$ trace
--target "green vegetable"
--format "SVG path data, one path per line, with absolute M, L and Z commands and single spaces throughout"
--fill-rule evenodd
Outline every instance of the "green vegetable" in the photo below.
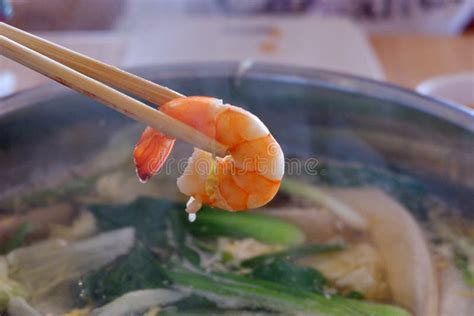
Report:
M 0 277 L 0 311 L 4 311 L 8 306 L 9 301 L 13 297 L 19 297 L 26 298 L 29 294 L 25 288 L 19 283 L 13 280 L 12 280 L 5 276 L 6 277 Z
M 364 295 L 361 293 L 357 291 L 351 291 L 346 294 L 345 293 L 345 297 L 353 299 L 360 299 L 360 300 L 364 299 Z
M 205 297 L 208 301 L 179 302 L 172 306 L 165 307 L 164 315 L 186 315 L 191 311 L 187 304 L 198 310 L 203 310 L 210 315 L 224 312 L 220 308 L 229 309 L 228 302 L 238 303 L 234 306 L 245 306 L 244 310 L 234 310 L 243 313 L 248 309 L 252 312 L 269 311 L 294 314 L 341 315 L 404 316 L 409 314 L 397 307 L 351 299 L 339 296 L 328 297 L 322 293 L 325 280 L 317 271 L 292 265 L 287 259 L 295 259 L 309 254 L 340 249 L 341 245 L 314 245 L 301 247 L 276 254 L 269 260 L 261 260 L 263 264 L 254 268 L 250 276 L 222 272 L 208 273 L 202 272 L 197 264 L 190 268 L 188 257 L 182 254 L 187 250 L 191 251 L 188 245 L 192 241 L 186 234 L 185 227 L 189 229 L 197 236 L 217 236 L 250 237 L 263 242 L 282 244 L 288 246 L 302 243 L 304 236 L 299 229 L 282 221 L 263 215 L 243 213 L 236 214 L 207 209 L 199 213 L 197 221 L 193 223 L 185 222 L 181 206 L 174 203 L 146 198 L 141 198 L 129 205 L 115 206 L 95 206 L 91 209 L 97 217 L 100 226 L 104 229 L 115 229 L 119 227 L 132 226 L 136 228 L 139 241 L 132 252 L 101 269 L 88 275 L 81 280 L 81 296 L 87 303 L 102 304 L 131 291 L 172 286 L 178 289 L 183 287 L 192 289 L 194 294 Z M 176 252 L 181 255 L 173 256 Z
M 21 247 L 28 236 L 32 231 L 32 226 L 28 223 L 23 223 L 19 228 L 5 243 L 5 244 L 1 246 L 0 250 L 0 254 L 6 254 L 17 248 Z
M 457 268 L 462 272 L 465 283 L 474 288 L 474 244 L 472 239 L 456 227 L 456 225 L 450 225 L 449 218 L 445 218 L 443 214 L 433 210 L 429 215 L 430 222 L 433 228 L 433 229 L 440 238 L 450 243 L 453 246 L 454 262 Z
M 303 245 L 299 246 L 286 250 L 274 253 L 263 255 L 258 256 L 245 260 L 240 264 L 245 267 L 250 268 L 267 263 L 269 263 L 277 259 L 295 260 L 301 258 L 312 255 L 334 251 L 336 251 L 344 249 L 344 245 L 340 244 L 312 244 L 308 245 Z
M 294 260 L 311 255 L 333 251 L 342 250 L 343 246 L 339 244 L 317 244 L 315 245 L 304 245 L 272 254 L 258 256 L 245 261 L 240 265 L 253 270 L 250 274 L 253 278 L 270 281 L 293 288 L 295 288 L 323 294 L 324 287 L 326 284 L 326 280 L 320 272 L 312 268 L 306 267 L 300 267 L 290 262 Z
M 149 249 L 142 245 L 137 245 L 128 256 L 119 259 L 110 265 L 89 274 L 83 278 L 78 284 L 81 295 L 81 299 L 86 303 L 91 302 L 101 305 L 109 302 L 129 292 L 144 289 L 150 289 L 169 285 L 169 279 L 163 272 L 156 259 Z
M 166 308 L 164 309 L 160 309 L 159 316 L 204 316 L 202 315 L 211 316 L 270 316 L 283 315 L 283 314 L 271 312 L 255 310 L 241 310 L 233 309 L 207 308 L 197 308 L 192 310 L 188 310 L 180 311 L 170 308 Z
M 279 313 L 268 312 L 264 311 L 247 310 L 225 309 L 206 309 L 198 308 L 198 309 L 182 311 L 178 311 L 171 309 L 161 309 L 158 315 L 161 316 L 204 316 L 202 315 L 209 316 L 251 316 L 270 316 L 283 315 Z
M 280 311 L 287 314 L 306 314 L 342 316 L 350 315 L 385 316 L 409 316 L 408 312 L 400 308 L 388 305 L 371 303 L 363 301 L 334 296 L 330 297 L 285 286 L 272 282 L 253 279 L 247 277 L 224 273 L 216 273 L 208 274 L 192 272 L 181 270 L 170 270 L 166 273 L 175 283 L 182 286 L 191 288 L 197 293 L 203 295 L 209 295 L 213 297 L 222 297 L 234 300 L 241 300 L 248 306 L 264 308 L 272 310 Z
M 160 250 L 170 254 L 175 251 L 181 256 L 185 258 L 194 264 L 199 264 L 200 259 L 198 254 L 185 244 L 186 234 L 180 217 L 185 207 L 183 204 L 173 202 L 166 200 L 161 200 L 145 197 L 141 197 L 131 203 L 124 205 L 93 205 L 89 208 L 97 218 L 100 228 L 104 230 L 116 229 L 122 227 L 132 227 L 136 228 L 137 239 L 141 241 L 148 246 L 153 247 L 159 247 Z
M 224 251 L 225 252 L 222 252 L 221 256 L 221 260 L 224 264 L 227 263 L 232 262 L 234 259 L 233 255 L 232 254 L 232 253 Z
M 270 244 L 279 244 L 289 246 L 300 244 L 304 241 L 304 234 L 299 228 L 284 221 L 268 216 L 262 214 L 248 213 L 241 212 L 237 213 L 226 212 L 208 208 L 205 208 L 199 212 L 195 222 L 186 224 L 191 233 L 197 236 L 213 237 L 220 236 L 227 236 L 237 238 L 253 238 L 259 241 Z
M 466 284 L 472 287 L 474 287 L 474 275 L 469 269 L 469 264 L 468 259 L 464 256 L 460 254 L 456 254 L 455 259 L 455 263 L 457 268 L 462 272 L 464 280 Z
M 235 310 L 229 310 L 229 308 L 224 307 L 220 307 L 214 302 L 202 296 L 192 294 L 177 302 L 170 306 L 163 307 L 160 309 L 159 316 L 192 315 L 249 315 L 249 311 Z
M 279 259 L 274 260 L 269 264 L 262 265 L 257 267 L 252 271 L 251 275 L 253 278 L 270 281 L 283 285 L 294 288 L 323 294 L 324 288 L 327 282 L 323 275 L 318 271 L 312 268 L 306 267 L 300 267 L 290 263 L 287 260 Z
M 136 228 L 136 237 L 149 246 L 168 244 L 171 242 L 168 235 L 169 231 L 175 228 L 175 223 L 178 219 L 177 211 L 182 210 L 182 205 L 169 201 L 142 197 L 129 204 L 121 205 L 91 205 L 89 208 L 96 217 L 102 230 L 110 230 L 125 227 L 132 227 Z M 181 234 L 181 231 L 174 231 L 171 233 Z

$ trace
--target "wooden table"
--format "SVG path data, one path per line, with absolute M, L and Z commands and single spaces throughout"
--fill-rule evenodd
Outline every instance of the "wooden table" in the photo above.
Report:
M 421 82 L 431 77 L 441 75 L 452 73 L 474 71 L 474 32 L 470 33 L 462 36 L 451 37 L 445 36 L 441 37 L 427 36 L 401 35 L 371 35 L 370 39 L 377 54 L 386 75 L 386 81 L 409 88 L 414 88 Z

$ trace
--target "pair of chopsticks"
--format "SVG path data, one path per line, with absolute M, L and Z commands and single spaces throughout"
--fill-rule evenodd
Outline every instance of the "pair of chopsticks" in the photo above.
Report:
M 112 86 L 142 98 L 155 104 L 159 105 L 176 98 L 183 97 L 182 94 L 122 70 L 118 68 L 101 62 L 73 51 L 11 26 L 0 22 L 0 54 L 102 103 L 130 117 L 167 135 L 189 143 L 199 148 L 213 153 L 219 156 L 225 156 L 227 151 L 226 147 L 189 126 L 161 112 L 110 87 Z

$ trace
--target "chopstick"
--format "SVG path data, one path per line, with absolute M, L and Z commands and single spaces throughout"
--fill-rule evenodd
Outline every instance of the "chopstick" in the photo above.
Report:
M 169 136 L 182 140 L 204 150 L 214 153 L 219 156 L 225 156 L 227 151 L 226 147 L 189 126 L 122 93 L 99 81 L 106 82 L 154 102 L 162 103 L 178 97 L 183 97 L 178 93 L 158 85 L 109 65 L 97 61 L 48 42 L 22 31 L 17 30 L 0 22 L 0 54 L 17 62 L 106 105 Z M 23 43 L 29 43 L 31 47 L 38 48 L 42 51 L 48 51 L 51 57 L 58 58 L 58 61 L 42 54 L 15 41 L 17 38 Z M 66 62 L 69 66 L 76 67 L 75 70 L 63 64 L 59 61 L 66 61 L 69 56 L 81 57 Z M 139 83 L 143 83 L 146 87 L 145 92 L 140 89 Z M 97 80 L 85 75 L 91 73 Z M 11 34 L 15 39 L 8 38 Z M 33 37 L 35 41 L 28 41 Z M 49 49 L 54 46 L 54 51 Z
M 155 104 L 159 105 L 176 98 L 184 96 L 177 92 L 135 75 L 71 50 L 9 25 L 0 21 L 0 34 L 18 43 L 73 69 L 101 82 L 113 86 L 140 97 Z

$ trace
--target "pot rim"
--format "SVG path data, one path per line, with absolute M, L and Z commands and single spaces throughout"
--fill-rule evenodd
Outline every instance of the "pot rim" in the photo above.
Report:
M 261 79 L 322 87 L 349 93 L 356 93 L 371 98 L 392 102 L 398 105 L 412 108 L 450 122 L 469 131 L 474 132 L 474 111 L 465 106 L 417 93 L 416 91 L 391 84 L 357 76 L 319 69 L 277 64 L 256 62 L 247 60 L 240 62 L 203 62 L 146 66 L 130 68 L 130 72 L 149 79 L 156 78 L 166 79 L 190 77 L 195 78 L 218 77 L 232 77 L 237 85 L 242 78 Z M 60 96 L 73 93 L 63 87 L 53 83 L 49 83 L 36 87 L 18 92 L 0 99 L 0 117 L 29 106 L 39 101 L 45 101 Z

